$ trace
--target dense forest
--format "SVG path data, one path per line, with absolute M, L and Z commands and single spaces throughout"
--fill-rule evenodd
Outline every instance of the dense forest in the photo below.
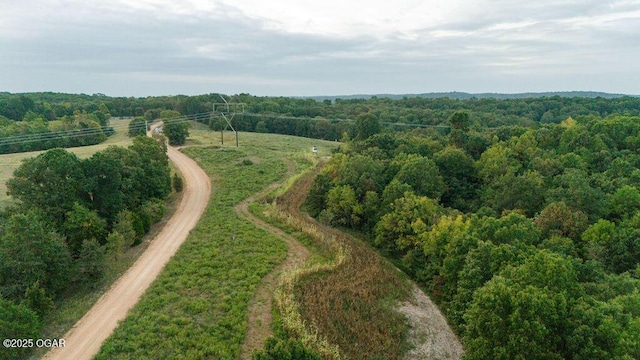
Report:
M 446 135 L 432 129 L 398 133 L 380 131 L 374 117 L 357 127 L 357 137 L 332 158 L 317 178 L 307 200 L 308 211 L 324 223 L 359 230 L 368 241 L 425 287 L 437 302 L 463 340 L 469 359 L 640 359 L 640 174 L 639 165 L 640 117 L 620 115 L 568 117 L 558 124 L 536 124 L 530 127 L 506 126 L 490 129 L 473 129 L 476 113 L 456 112 L 450 118 L 451 129 Z
M 44 319 L 51 309 L 73 292 L 99 284 L 107 266 L 117 260 L 127 248 L 138 244 L 154 223 L 160 220 L 165 211 L 164 198 L 171 192 L 171 179 L 166 149 L 162 143 L 147 137 L 136 137 L 130 147 L 126 148 L 112 146 L 83 160 L 63 149 L 53 149 L 32 158 L 25 159 L 7 183 L 8 193 L 17 200 L 16 205 L 3 209 L 0 215 L 0 319 L 0 336 L 4 339 L 40 339 Z M 30 349 L 4 349 L 0 350 L 0 359 L 22 359 Z

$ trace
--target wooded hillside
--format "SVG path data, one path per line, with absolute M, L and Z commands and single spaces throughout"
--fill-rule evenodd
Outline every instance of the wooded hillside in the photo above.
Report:
M 317 179 L 307 200 L 308 211 L 323 222 L 361 231 L 370 243 L 427 288 L 463 339 L 467 359 L 635 359 L 640 357 L 640 176 L 639 164 L 640 117 L 622 115 L 569 117 L 558 124 L 536 124 L 530 127 L 506 126 L 490 129 L 477 126 L 476 113 L 456 112 L 450 118 L 451 129 L 446 134 L 430 130 L 399 133 L 381 132 L 349 144 L 329 162 Z

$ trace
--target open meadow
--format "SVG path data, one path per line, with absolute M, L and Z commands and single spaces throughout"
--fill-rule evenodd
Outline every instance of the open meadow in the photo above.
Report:
M 186 241 L 129 315 L 103 345 L 96 359 L 125 358 L 146 359 L 169 358 L 237 358 L 247 331 L 247 308 L 263 277 L 283 260 L 287 252 L 285 243 L 273 234 L 236 215 L 234 205 L 272 183 L 284 181 L 291 163 L 301 172 L 314 164 L 314 157 L 327 156 L 338 143 L 296 137 L 268 134 L 240 133 L 240 147 L 236 148 L 233 134 L 226 131 L 224 145 L 220 145 L 220 132 L 210 132 L 204 129 L 192 128 L 187 148 L 181 150 L 197 161 L 212 179 L 212 196 L 203 216 Z M 312 146 L 319 146 L 318 154 L 312 152 Z
M 86 158 L 112 145 L 122 146 L 126 147 L 132 144 L 132 139 L 128 137 L 128 126 L 130 119 L 112 119 L 110 123 L 116 132 L 104 142 L 100 144 L 89 146 L 70 148 L 66 150 L 74 153 L 81 158 Z M 6 154 L 0 155 L 0 209 L 12 202 L 7 194 L 6 181 L 11 178 L 15 169 L 19 167 L 22 159 L 33 157 L 45 152 L 43 151 L 37 151 L 33 152 L 29 152 Z

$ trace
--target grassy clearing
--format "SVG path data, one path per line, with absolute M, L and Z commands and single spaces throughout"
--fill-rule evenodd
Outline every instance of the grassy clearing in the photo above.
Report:
M 70 148 L 66 150 L 74 153 L 81 158 L 85 158 L 89 157 L 95 153 L 104 149 L 111 145 L 128 146 L 132 144 L 132 139 L 127 136 L 129 119 L 123 119 L 121 120 L 111 120 L 111 124 L 114 128 L 117 131 L 103 143 L 96 145 L 81 147 Z M 0 155 L 0 209 L 11 203 L 11 199 L 7 194 L 6 181 L 12 177 L 15 170 L 21 163 L 22 159 L 37 156 L 45 151 L 38 151 L 34 152 L 29 152 Z
M 275 236 L 236 216 L 232 206 L 271 183 L 282 179 L 287 170 L 285 158 L 295 161 L 304 168 L 312 164 L 307 160 L 312 146 L 321 144 L 321 151 L 326 155 L 330 146 L 336 144 L 307 139 L 276 135 L 240 133 L 240 148 L 236 149 L 231 137 L 220 147 L 219 133 L 191 129 L 190 143 L 199 145 L 185 149 L 185 153 L 196 160 L 212 179 L 212 198 L 202 218 L 189 237 L 125 320 L 103 345 L 96 359 L 236 359 L 246 332 L 247 306 L 262 278 L 286 257 L 286 245 Z M 232 239 L 235 228 L 236 238 Z

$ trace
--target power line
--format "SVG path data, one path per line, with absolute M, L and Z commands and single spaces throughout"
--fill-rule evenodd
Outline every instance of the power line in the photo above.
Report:
M 354 123 L 357 121 L 354 119 L 332 118 L 328 118 L 320 117 L 322 118 L 312 117 L 299 117 L 284 115 L 271 114 L 249 113 L 243 113 L 242 116 L 259 117 L 265 117 L 277 119 L 302 120 L 309 120 L 313 121 L 326 120 L 332 122 L 343 122 Z M 389 122 L 381 122 L 381 124 L 386 125 L 393 125 L 411 127 L 434 128 L 450 128 L 450 125 L 443 125 L 415 124 L 411 123 Z
M 67 130 L 50 132 L 28 134 L 14 135 L 0 139 L 0 146 L 19 144 L 23 144 L 35 142 L 41 142 L 53 140 L 61 140 L 82 137 L 86 137 L 100 135 L 111 129 L 116 130 L 128 130 L 129 125 L 119 125 L 117 126 L 106 126 L 86 128 L 79 128 Z M 162 121 L 166 124 L 176 123 L 209 119 L 211 112 L 207 112 L 165 119 Z M 141 122 L 140 129 L 144 126 Z
M 224 103 L 216 103 L 212 104 L 212 109 L 215 114 L 220 116 L 224 119 L 226 123 L 225 127 L 221 131 L 221 141 L 224 145 L 224 131 L 229 127 L 235 134 L 236 144 L 236 148 L 239 148 L 239 143 L 238 132 L 233 126 L 231 122 L 239 109 L 241 109 L 241 114 L 245 112 L 245 103 L 230 103 L 221 95 L 219 95 L 223 102 Z M 216 107 L 221 107 L 226 108 L 226 112 L 224 111 L 216 111 Z M 226 116 L 229 115 L 229 117 Z
M 4 146 L 56 140 L 61 140 L 100 135 L 110 130 L 128 130 L 129 125 L 123 125 L 113 126 L 108 126 L 81 128 L 50 132 L 27 134 L 16 135 L 0 138 L 0 146 Z M 323 119 L 332 122 L 343 122 L 354 123 L 356 119 L 299 117 L 274 114 L 246 113 L 237 114 L 233 111 L 233 115 L 278 119 L 319 121 Z M 162 120 L 164 124 L 178 123 L 192 121 L 199 122 L 203 120 L 209 120 L 212 115 L 222 115 L 229 126 L 234 117 L 227 118 L 223 112 L 215 111 L 217 112 L 206 112 L 175 117 Z M 390 122 L 381 122 L 382 125 L 409 127 L 434 128 L 450 128 L 450 125 L 436 125 Z M 234 103 L 226 103 L 223 105 L 242 105 Z M 139 128 L 146 127 L 144 123 L 140 123 Z

